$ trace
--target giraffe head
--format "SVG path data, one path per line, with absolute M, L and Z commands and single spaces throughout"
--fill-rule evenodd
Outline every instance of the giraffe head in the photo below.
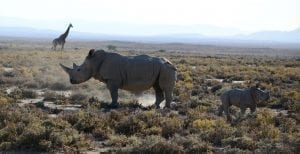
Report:
M 69 25 L 70 28 L 73 28 L 73 26 L 71 22 Z

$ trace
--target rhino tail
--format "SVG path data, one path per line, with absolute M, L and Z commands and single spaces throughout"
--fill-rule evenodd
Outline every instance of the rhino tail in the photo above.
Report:
M 177 69 L 169 60 L 163 57 L 161 59 L 164 63 L 166 65 L 176 71 Z

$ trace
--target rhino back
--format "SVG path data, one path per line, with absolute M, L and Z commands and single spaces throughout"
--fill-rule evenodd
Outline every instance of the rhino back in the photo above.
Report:
M 250 107 L 253 103 L 251 95 L 249 90 L 235 89 L 234 89 L 229 92 L 230 103 L 233 105 L 239 106 Z
M 159 58 L 151 57 L 146 55 L 134 56 L 124 56 L 114 53 L 108 53 L 101 67 L 100 72 L 100 77 L 102 81 L 109 80 L 113 80 L 117 81 L 121 83 L 120 88 L 131 91 L 139 91 L 149 89 L 155 82 L 158 77 L 160 69 L 163 64 Z
M 237 89 L 233 89 L 229 91 L 228 91 L 227 95 L 228 94 L 229 101 L 231 105 L 239 106 L 240 104 L 241 97 L 243 92 L 243 90 Z
M 122 60 L 120 68 L 121 68 L 122 85 L 123 87 L 122 88 L 127 90 L 136 91 L 148 89 L 154 84 L 158 77 L 160 69 L 162 65 L 159 60 L 158 58 L 152 57 L 145 55 L 142 55 L 138 56 L 134 56 L 126 57 Z

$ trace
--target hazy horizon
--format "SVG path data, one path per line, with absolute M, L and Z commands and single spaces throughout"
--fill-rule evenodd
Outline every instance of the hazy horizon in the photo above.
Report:
M 154 1 L 132 0 L 125 1 L 117 0 L 106 0 L 102 1 L 92 0 L 88 1 L 80 0 L 71 0 L 61 1 L 57 0 L 45 1 L 34 0 L 20 1 L 15 0 L 5 1 L 1 0 L 0 13 L 0 26 L 17 27 L 31 27 L 39 29 L 49 29 L 53 30 L 64 31 L 70 21 L 74 26 L 74 31 L 119 35 L 148 35 L 171 34 L 200 34 L 210 36 L 229 36 L 241 34 L 248 34 L 261 31 L 290 31 L 300 27 L 300 11 L 297 6 L 300 6 L 300 1 L 294 0 L 266 0 L 262 1 L 258 0 L 247 0 L 243 1 L 233 0 L 224 1 L 210 0 L 187 0 L 183 1 L 177 0 Z

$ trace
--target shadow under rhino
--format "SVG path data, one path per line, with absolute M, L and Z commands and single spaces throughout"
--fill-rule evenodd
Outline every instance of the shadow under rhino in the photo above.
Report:
M 141 92 L 150 88 L 153 87 L 155 91 L 156 100 L 155 102 L 156 108 L 160 108 L 160 103 L 164 100 L 166 100 L 166 105 L 165 107 L 169 108 L 172 100 L 172 93 L 175 85 L 176 79 L 177 70 L 173 64 L 168 60 L 164 58 L 151 57 L 146 55 L 132 56 L 123 56 L 119 54 L 106 52 L 103 50 L 99 50 L 91 49 L 82 65 L 78 66 L 73 62 L 73 68 L 69 68 L 61 64 L 60 65 L 63 69 L 70 77 L 70 83 L 74 84 L 78 84 L 86 81 L 92 78 L 100 81 L 105 83 L 110 93 L 112 100 L 110 107 L 114 108 L 119 106 L 118 101 L 118 89 L 121 89 L 133 92 Z

